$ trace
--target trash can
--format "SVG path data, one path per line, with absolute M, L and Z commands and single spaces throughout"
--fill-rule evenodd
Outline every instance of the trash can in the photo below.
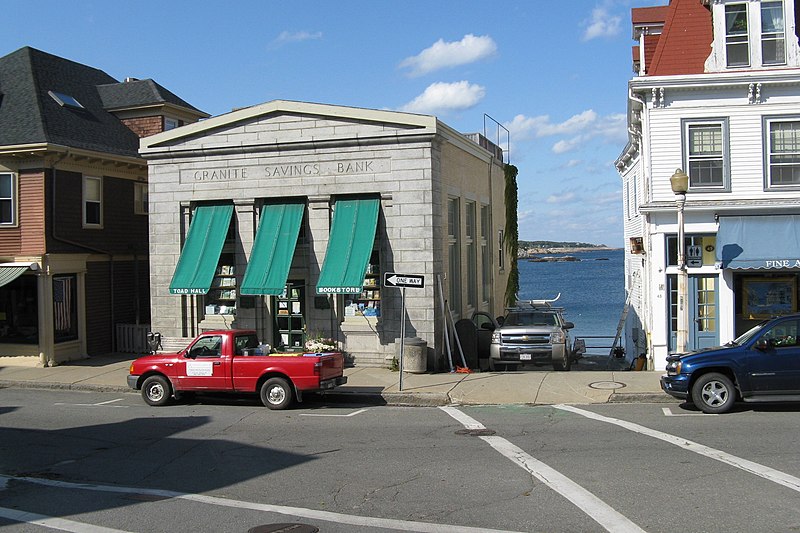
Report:
M 411 373 L 425 373 L 427 370 L 427 342 L 419 337 L 404 338 L 403 349 L 403 371 Z M 400 348 L 398 344 L 398 358 Z

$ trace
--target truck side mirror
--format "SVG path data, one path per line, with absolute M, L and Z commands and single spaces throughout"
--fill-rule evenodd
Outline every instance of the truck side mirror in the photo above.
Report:
M 770 342 L 767 338 L 761 337 L 763 338 L 758 339 L 754 345 L 754 346 L 757 350 L 764 351 L 768 350 L 771 346 Z
M 570 321 L 566 321 L 563 323 L 563 327 L 566 329 L 571 329 L 575 327 L 574 323 Z

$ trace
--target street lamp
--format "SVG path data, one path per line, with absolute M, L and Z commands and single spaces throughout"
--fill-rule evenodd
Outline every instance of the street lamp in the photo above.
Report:
M 685 255 L 684 218 L 684 209 L 689 182 L 689 176 L 681 169 L 677 169 L 670 179 L 672 191 L 676 196 L 678 232 L 677 241 L 678 266 L 677 285 L 677 324 L 675 352 L 681 353 L 687 351 L 688 337 L 688 313 L 687 300 L 688 278 Z

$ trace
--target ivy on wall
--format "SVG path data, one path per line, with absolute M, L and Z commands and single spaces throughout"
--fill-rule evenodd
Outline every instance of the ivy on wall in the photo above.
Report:
M 506 306 L 515 306 L 519 289 L 519 274 L 517 261 L 518 249 L 518 217 L 517 213 L 518 205 L 518 191 L 516 178 L 518 174 L 518 167 L 507 163 L 504 168 L 505 182 L 505 193 L 506 219 L 504 235 L 504 245 L 510 256 L 510 264 L 509 275 L 505 293 L 505 298 Z

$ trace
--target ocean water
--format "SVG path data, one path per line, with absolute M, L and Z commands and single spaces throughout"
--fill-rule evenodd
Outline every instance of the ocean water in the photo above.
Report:
M 551 299 L 560 293 L 560 297 L 553 305 L 565 308 L 565 318 L 575 324 L 572 334 L 572 338 L 584 336 L 614 336 L 625 304 L 624 279 L 624 249 L 611 250 L 576 252 L 565 254 L 547 254 L 555 257 L 569 255 L 581 260 L 573 262 L 532 262 L 526 259 L 519 259 L 518 263 L 520 282 L 519 298 L 523 300 L 538 299 Z M 590 343 L 587 339 L 587 346 L 601 344 L 605 341 L 596 340 Z M 613 339 L 609 339 L 606 344 L 610 346 Z

